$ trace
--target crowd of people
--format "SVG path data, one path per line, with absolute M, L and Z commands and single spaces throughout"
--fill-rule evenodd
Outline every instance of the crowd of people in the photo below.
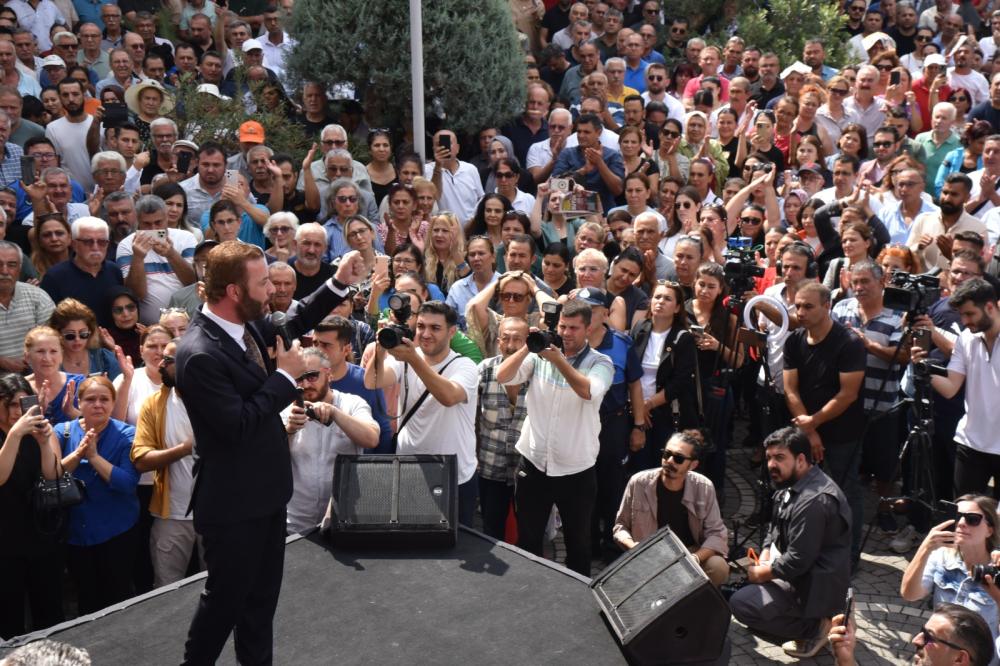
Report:
M 85 5 L 68 0 L 12 1 L 0 10 L 0 370 L 0 533 L 8 546 L 0 556 L 0 637 L 61 622 L 67 597 L 81 615 L 183 577 L 203 566 L 202 534 L 190 510 L 219 476 L 198 476 L 198 446 L 175 366 L 189 327 L 208 317 L 205 304 L 231 297 L 243 322 L 260 315 L 244 298 L 264 294 L 268 311 L 316 320 L 296 337 L 307 348 L 296 382 L 302 400 L 281 405 L 293 480 L 285 530 L 296 534 L 321 522 L 330 498 L 333 463 L 337 454 L 453 454 L 457 462 L 460 521 L 542 556 L 556 529 L 564 535 L 567 567 L 585 575 L 668 525 L 717 586 L 731 580 L 729 534 L 721 516 L 736 414 L 746 414 L 753 464 L 764 466 L 779 493 L 762 552 L 731 599 L 734 616 L 797 656 L 813 655 L 832 635 L 840 661 L 853 649 L 853 627 L 836 615 L 859 560 L 864 526 L 873 521 L 901 554 L 919 545 L 900 586 L 903 598 L 954 602 L 983 616 L 994 640 L 1000 632 L 999 589 L 972 569 L 992 561 L 996 540 L 1000 415 L 989 408 L 997 389 L 1000 267 L 1000 12 L 988 15 L 942 0 L 847 1 L 844 32 L 849 65 L 829 66 L 823 39 L 809 39 L 798 59 L 781 59 L 764 44 L 747 44 L 736 26 L 697 27 L 656 0 L 511 1 L 512 18 L 523 41 L 527 92 L 523 112 L 506 124 L 459 136 L 442 120 L 417 148 L 409 127 L 386 127 L 364 101 L 335 99 L 323 83 L 294 84 L 284 64 L 296 41 L 282 28 L 292 6 L 186 1 L 170 7 L 174 42 L 160 35 L 157 0 Z M 179 132 L 199 125 L 178 103 L 178 85 L 195 82 L 199 97 L 243 99 L 248 119 L 221 142 Z M 932 396 L 931 480 L 902 484 L 899 454 L 914 417 L 902 401 L 923 391 Z M 965 650 L 972 663 L 990 663 L 958 611 L 939 611 L 916 642 L 920 651 Z M 46 515 L 32 503 L 34 485 L 65 473 L 86 483 L 87 499 L 64 515 Z M 279 108 L 312 148 L 303 156 L 275 151 L 254 112 Z M 253 245 L 268 263 L 258 285 L 239 275 L 224 289 L 205 270 Z M 332 310 L 319 313 L 315 293 L 333 283 L 347 253 L 357 253 L 364 276 Z M 938 525 L 927 498 L 957 501 L 957 517 Z M 271 368 L 254 343 L 242 346 L 248 363 Z M 866 516 L 862 499 L 870 483 L 883 500 Z M 364 144 L 367 165 L 350 153 Z

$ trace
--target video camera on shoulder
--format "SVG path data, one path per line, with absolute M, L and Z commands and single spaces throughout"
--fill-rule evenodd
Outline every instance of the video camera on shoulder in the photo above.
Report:
M 910 323 L 917 316 L 926 314 L 929 308 L 941 299 L 941 288 L 938 276 L 931 273 L 913 275 L 904 271 L 896 270 L 891 274 L 890 285 L 884 289 L 883 304 L 885 308 L 905 312 Z
M 542 316 L 548 331 L 535 331 L 528 334 L 526 344 L 530 352 L 537 353 L 544 350 L 551 345 L 559 349 L 563 349 L 563 339 L 556 333 L 562 308 L 560 302 L 548 301 L 541 304 Z
M 406 325 L 412 315 L 411 301 L 409 294 L 400 294 L 396 293 L 389 297 L 388 304 L 392 317 L 395 321 L 389 323 L 376 334 L 377 341 L 384 349 L 392 349 L 401 344 L 404 339 L 414 340 L 415 332 Z
M 757 264 L 751 237 L 739 237 L 727 239 L 727 248 L 724 253 L 725 262 L 724 267 L 724 274 L 733 294 L 741 294 L 756 289 L 755 278 L 763 278 L 766 270 Z

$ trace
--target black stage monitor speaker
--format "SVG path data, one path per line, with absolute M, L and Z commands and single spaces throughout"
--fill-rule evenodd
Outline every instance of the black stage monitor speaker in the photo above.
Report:
M 592 580 L 591 589 L 630 662 L 637 664 L 679 664 L 711 661 L 719 658 L 727 635 L 731 612 L 727 603 L 683 545 L 668 527 L 664 527 L 621 557 Z
M 457 464 L 455 455 L 338 455 L 335 462 L 332 496 L 327 520 L 323 522 L 327 535 L 337 546 L 387 546 L 391 545 L 453 547 L 457 539 Z

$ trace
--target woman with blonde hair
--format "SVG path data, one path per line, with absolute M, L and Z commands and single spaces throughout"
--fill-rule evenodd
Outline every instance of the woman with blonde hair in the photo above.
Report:
M 443 211 L 432 218 L 430 229 L 430 241 L 426 244 L 425 253 L 426 260 L 425 275 L 428 282 L 438 285 L 444 293 L 459 279 L 468 275 L 471 271 L 465 259 L 465 240 L 461 225 L 456 215 L 449 211 Z
M 32 371 L 26 378 L 35 394 L 39 396 L 39 403 L 46 418 L 52 425 L 80 415 L 76 405 L 77 389 L 86 376 L 82 374 L 67 373 L 61 370 L 63 355 L 60 333 L 51 327 L 42 325 L 34 327 L 26 334 L 24 343 L 25 359 Z

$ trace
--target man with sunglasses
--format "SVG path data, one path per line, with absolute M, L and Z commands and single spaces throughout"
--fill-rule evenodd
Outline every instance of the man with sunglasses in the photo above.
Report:
M 191 499 L 194 437 L 187 411 L 177 391 L 175 370 L 176 342 L 171 340 L 164 349 L 158 370 L 162 382 L 159 390 L 143 403 L 138 416 L 130 457 L 137 470 L 143 473 L 153 472 L 153 490 L 149 509 L 153 519 L 150 536 L 154 587 L 160 587 L 184 578 L 196 545 L 199 553 L 198 562 L 203 565 L 201 538 L 196 534 L 191 515 L 186 512 Z
M 646 90 L 640 95 L 647 106 L 650 102 L 662 102 L 667 108 L 669 117 L 683 122 L 686 112 L 681 102 L 665 91 L 669 82 L 669 76 L 667 67 L 659 63 L 651 63 L 645 72 Z
M 71 224 L 72 248 L 71 258 L 52 266 L 45 274 L 39 286 L 51 297 L 53 302 L 58 302 L 65 298 L 75 298 L 93 310 L 100 326 L 110 328 L 114 323 L 110 310 L 115 290 L 125 284 L 119 266 L 105 258 L 109 242 L 109 225 L 102 219 L 87 216 L 79 218 Z
M 376 447 L 379 441 L 380 427 L 372 416 L 370 406 L 359 396 L 331 389 L 331 360 L 320 348 L 312 347 L 304 351 L 305 370 L 296 380 L 304 404 L 300 406 L 293 402 L 281 414 L 288 436 L 292 467 L 293 491 L 287 506 L 287 532 L 297 533 L 319 524 L 326 512 L 332 493 L 333 468 L 338 454 L 358 455 Z
M 662 527 L 669 526 L 673 532 L 691 552 L 716 587 L 726 582 L 729 576 L 729 566 L 725 559 L 728 548 L 728 532 L 722 518 L 714 487 L 708 478 L 696 472 L 706 442 L 698 430 L 686 430 L 672 435 L 665 445 L 660 468 L 638 472 L 628 481 L 614 527 L 614 539 L 624 550 L 629 550 Z
M 990 628 L 979 614 L 960 605 L 949 603 L 941 603 L 936 606 L 932 615 L 910 641 L 916 649 L 911 662 L 914 666 L 951 666 L 957 664 L 965 664 L 969 666 L 986 666 L 993 661 L 995 649 Z M 836 666 L 857 666 L 854 654 L 856 643 L 856 625 L 852 618 L 839 615 L 833 619 L 833 625 L 828 636 Z
M 797 427 L 786 427 L 769 435 L 765 441 L 767 468 L 771 480 L 779 489 L 774 498 L 774 510 L 759 562 L 746 568 L 749 584 L 737 591 L 730 600 L 733 616 L 751 630 L 771 637 L 791 639 L 781 646 L 788 656 L 800 658 L 813 657 L 826 646 L 831 623 L 830 618 L 842 608 L 850 577 L 850 537 L 852 517 L 847 499 L 836 483 L 813 462 L 810 438 Z

